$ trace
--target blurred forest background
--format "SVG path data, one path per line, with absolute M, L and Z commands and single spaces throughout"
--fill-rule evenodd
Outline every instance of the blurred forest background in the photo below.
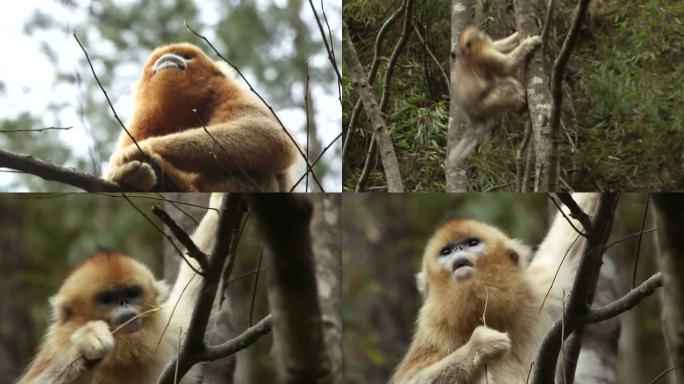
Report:
M 684 111 L 681 107 L 684 91 L 681 81 L 684 76 L 684 3 L 678 0 L 650 0 L 644 1 L 592 0 L 576 47 L 571 56 L 564 84 L 561 144 L 561 188 L 583 191 L 610 190 L 632 191 L 679 190 L 684 189 Z M 398 60 L 389 90 L 389 102 L 384 116 L 388 125 L 406 191 L 445 191 L 444 169 L 449 111 L 450 0 L 414 1 L 413 23 L 408 40 Z M 515 153 L 524 136 L 526 116 L 507 114 L 497 126 L 493 133 L 467 161 L 469 189 L 473 191 L 514 191 L 516 178 Z M 360 59 L 367 72 L 374 53 L 375 40 L 382 25 L 401 4 L 399 0 L 345 0 L 343 16 Z M 344 157 L 343 190 L 354 190 L 359 181 L 371 135 L 368 120 L 363 112 L 352 132 L 348 135 L 350 115 L 358 97 L 346 71 L 343 92 L 343 129 L 349 141 Z M 515 31 L 513 0 L 474 0 L 473 23 L 495 38 L 505 37 Z M 556 0 L 546 52 L 547 69 L 558 52 L 572 21 L 577 0 Z M 374 89 L 379 96 L 388 60 L 401 33 L 403 20 L 399 18 L 388 30 L 379 51 L 380 65 Z M 370 173 L 364 190 L 382 190 L 386 187 L 382 167 L 376 154 L 370 158 Z M 547 1 L 538 0 L 537 5 L 538 24 L 543 23 Z
M 337 78 L 330 62 L 310 4 L 305 0 L 56 0 L 48 1 L 30 0 L 13 4 L 12 9 L 0 16 L 1 31 L 13 59 L 0 64 L 0 148 L 14 152 L 24 153 L 100 175 L 114 147 L 121 130 L 93 76 L 84 56 L 72 34 L 76 33 L 88 52 L 96 71 L 124 124 L 132 111 L 132 93 L 146 58 L 155 47 L 174 42 L 189 42 L 197 45 L 214 59 L 218 59 L 206 44 L 187 30 L 184 22 L 209 39 L 223 55 L 235 64 L 276 112 L 303 149 L 307 142 L 305 91 L 307 62 L 310 79 L 308 83 L 310 95 L 309 151 L 313 159 L 340 134 L 341 108 Z M 0 170 L 0 191 L 65 191 L 74 188 L 8 170 Z M 340 141 L 326 153 L 315 170 L 326 191 L 341 191 Z M 341 53 L 341 0 L 313 1 L 320 18 L 323 8 L 332 31 L 335 52 Z M 51 130 L 39 132 L 6 132 L 12 130 L 38 129 L 46 127 L 72 127 L 67 130 Z M 304 172 L 303 162 L 296 177 Z
M 0 379 L 1 383 L 12 383 L 31 360 L 46 329 L 50 316 L 48 297 L 54 294 L 69 271 L 85 258 L 98 250 L 109 250 L 127 254 L 143 262 L 152 269 L 156 277 L 175 276 L 179 258 L 178 254 L 155 228 L 128 202 L 119 196 L 80 194 L 53 195 L 37 194 L 0 194 L 0 259 Z M 207 338 L 216 337 L 226 341 L 217 329 L 235 336 L 246 328 L 252 315 L 255 323 L 268 313 L 265 284 L 266 276 L 263 272 L 257 284 L 253 314 L 250 314 L 250 304 L 255 285 L 254 274 L 263 243 L 256 231 L 254 220 L 249 220 L 239 246 L 236 264 L 228 284 L 221 313 L 223 317 L 214 330 L 219 335 L 215 337 L 210 326 Z M 144 212 L 158 228 L 164 227 L 149 210 L 152 204 L 161 205 L 190 234 L 206 211 L 209 194 L 166 194 L 167 198 L 175 202 L 165 204 L 160 196 L 130 194 L 131 201 Z M 271 335 L 266 335 L 251 347 L 238 353 L 235 383 L 273 382 L 275 373 L 271 355 Z M 230 364 L 223 359 L 215 370 L 220 372 L 221 366 Z
M 342 260 L 344 273 L 343 300 L 345 375 L 347 384 L 385 383 L 408 348 L 421 302 L 415 283 L 415 275 L 419 270 L 424 246 L 438 222 L 450 214 L 480 220 L 499 227 L 507 234 L 536 247 L 545 235 L 552 215 L 557 211 L 544 194 L 415 194 L 411 195 L 345 194 L 343 198 L 342 220 Z M 671 365 L 665 359 L 666 354 L 660 319 L 659 295 L 655 294 L 619 317 L 620 327 L 617 382 L 624 384 L 646 384 Z M 599 284 L 597 298 L 604 295 L 603 290 L 611 290 L 619 297 L 630 289 L 637 241 L 636 236 L 611 248 L 604 259 L 601 275 L 605 285 Z M 639 231 L 647 195 L 625 194 L 614 227 L 613 240 Z M 650 276 L 656 269 L 653 233 L 643 235 L 636 284 Z M 656 226 L 648 219 L 645 230 Z M 585 345 L 590 342 L 591 336 L 585 336 Z

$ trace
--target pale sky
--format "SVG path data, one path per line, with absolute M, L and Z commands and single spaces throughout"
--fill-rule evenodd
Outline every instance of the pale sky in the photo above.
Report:
M 67 10 L 56 1 L 36 0 L 13 1 L 11 6 L 4 7 L 0 17 L 0 34 L 5 45 L 5 59 L 8 53 L 23 60 L 12 60 L 0 59 L 0 79 L 5 85 L 4 93 L 0 93 L 0 119 L 7 118 L 11 119 L 27 111 L 43 118 L 43 126 L 74 126 L 71 130 L 59 132 L 61 138 L 70 143 L 75 153 L 85 157 L 92 141 L 77 112 L 79 92 L 76 84 L 61 83 L 58 87 L 54 87 L 55 67 L 81 74 L 84 82 L 95 81 L 89 69 L 78 62 L 84 55 L 69 31 L 54 33 L 35 32 L 33 37 L 23 31 L 25 23 L 36 9 L 78 25 L 87 19 L 86 12 Z M 316 121 L 323 147 L 333 140 L 341 131 L 341 106 L 336 92 L 326 94 L 321 87 L 312 83 L 312 98 L 317 112 Z M 132 92 L 140 72 L 142 61 L 117 68 L 118 81 L 108 90 L 109 95 L 123 95 L 113 99 L 115 109 L 125 124 L 132 111 Z M 301 109 L 283 108 L 271 103 L 276 112 L 302 146 L 306 141 L 306 133 L 300 130 L 305 120 L 305 114 Z M 324 0 L 326 11 L 334 35 L 341 40 L 341 0 Z M 326 191 L 341 191 L 341 159 L 333 157 L 334 147 L 325 154 L 338 177 L 325 179 L 324 184 Z M 201 17 L 205 27 L 200 31 L 210 39 L 214 36 L 211 26 L 216 24 L 216 12 L 212 7 L 203 5 Z M 59 54 L 58 63 L 53 63 L 40 51 L 40 40 L 45 38 Z M 50 102 L 64 102 L 74 107 L 64 108 L 58 116 L 45 110 Z M 257 81 L 246 68 L 240 68 L 256 89 L 268 100 Z M 15 177 L 12 173 L 0 172 L 0 189 Z M 107 54 L 108 47 L 114 55 L 115 49 L 101 43 L 98 47 L 98 54 Z M 314 22 L 309 6 L 305 3 L 304 18 Z M 317 63 L 327 62 L 327 56 L 320 55 L 310 60 Z M 264 4 L 271 2 L 284 4 L 286 0 L 259 0 Z M 301 88 L 293 86 L 292 94 L 301 94 Z M 291 49 L 291 42 L 284 42 L 282 49 Z M 104 69 L 96 66 L 95 71 L 101 74 Z M 341 66 L 341 52 L 336 52 Z M 122 5 L 131 1 L 121 0 Z M 87 122 L 91 129 L 98 129 Z M 89 36 L 92 42 L 97 36 Z M 11 152 L 13 148 L 2 148 Z

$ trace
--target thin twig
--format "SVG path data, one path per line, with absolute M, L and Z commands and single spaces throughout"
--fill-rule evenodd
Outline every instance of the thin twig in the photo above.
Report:
M 136 205 L 135 205 L 125 193 L 122 193 L 122 197 L 156 230 L 166 239 L 177 252 L 183 260 L 194 272 L 203 276 L 203 272 L 198 270 L 188 261 L 184 254 L 169 235 L 168 235 L 155 223 Z
M 323 156 L 332 146 L 335 142 L 341 138 L 342 134 L 341 131 L 322 151 L 314 161 L 312 164 L 312 167 L 315 167 L 320 160 Z M 303 174 L 291 188 L 289 192 L 293 192 L 296 188 L 304 179 L 305 175 L 309 174 L 308 173 L 307 171 L 304 176 Z
M 648 195 L 646 200 L 641 222 L 638 240 L 635 252 L 632 281 L 632 288 L 634 288 L 636 283 L 636 279 L 638 263 L 639 259 L 640 249 L 643 236 L 645 223 L 647 215 L 648 207 L 649 207 L 650 195 Z
M 119 124 L 138 149 L 145 160 L 146 161 L 150 161 L 149 157 L 141 148 L 136 140 L 128 130 L 123 123 L 119 117 L 105 89 L 99 79 L 95 71 L 87 51 L 82 44 L 75 33 L 73 33 L 73 36 L 84 53 L 89 66 L 94 77 L 96 81 L 103 93 L 110 108 L 113 113 L 115 118 Z
M 662 377 L 666 374 L 676 369 L 676 366 L 673 366 L 665 370 L 658 375 L 652 380 L 647 384 L 654 384 Z
M 263 257 L 263 252 L 264 250 L 262 245 L 257 261 L 257 269 L 256 271 L 252 289 L 252 295 L 250 303 L 249 317 L 249 321 L 248 323 L 250 327 L 253 323 L 253 315 L 255 306 L 256 296 L 256 292 L 258 284 L 261 268 Z
M 157 205 L 155 203 L 152 207 L 152 212 L 165 224 L 178 240 L 186 249 L 189 255 L 198 262 L 202 271 L 206 271 L 208 264 L 207 255 L 201 251 L 190 237 L 185 230 L 184 230 L 171 218 L 167 212 Z
M 51 130 L 69 130 L 73 128 L 74 127 L 56 127 L 53 126 L 49 127 L 34 129 L 16 129 L 0 130 L 0 133 L 11 133 L 30 132 L 41 132 Z
M 218 57 L 231 66 L 238 74 L 247 85 L 252 93 L 254 93 L 270 111 L 285 133 L 294 145 L 306 163 L 307 167 L 307 172 L 311 172 L 312 177 L 321 191 L 321 192 L 325 192 L 305 154 L 299 146 L 294 138 L 286 128 L 270 104 L 256 91 L 237 66 L 223 56 L 207 38 L 190 27 L 186 20 L 184 22 L 185 26 L 191 33 L 205 41 Z

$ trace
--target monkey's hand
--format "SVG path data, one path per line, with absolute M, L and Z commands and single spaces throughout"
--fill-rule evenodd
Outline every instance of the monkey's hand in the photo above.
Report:
M 150 160 L 159 166 L 164 163 L 160 155 L 156 154 L 150 144 L 150 139 L 139 143 L 140 148 L 134 144 L 124 147 L 117 151 L 110 157 L 109 166 L 109 170 L 105 178 L 112 181 L 121 183 L 134 188 L 140 191 L 151 191 L 158 182 L 153 166 L 145 160 Z
M 531 36 L 526 38 L 520 43 L 525 46 L 527 52 L 532 52 L 534 49 L 542 44 L 542 40 L 540 36 Z
M 157 183 L 157 177 L 153 168 L 149 163 L 143 162 L 138 160 L 134 160 L 119 166 L 111 166 L 106 176 L 106 179 L 132 187 L 140 191 L 151 191 Z
M 112 154 L 109 161 L 110 167 L 120 166 L 133 161 L 142 161 L 155 158 L 153 149 L 150 144 L 150 140 L 146 140 L 137 143 L 139 145 L 131 144 L 122 148 L 121 148 Z
M 87 323 L 73 333 L 70 338 L 72 345 L 74 345 L 78 353 L 83 355 L 87 363 L 95 363 L 101 360 L 111 353 L 114 347 L 114 338 L 108 326 L 104 321 L 99 320 L 97 321 L 91 321 Z
M 470 347 L 480 360 L 485 363 L 491 361 L 497 360 L 509 351 L 511 347 L 511 341 L 507 334 L 485 326 L 478 326 L 474 331 L 469 340 L 468 343 Z

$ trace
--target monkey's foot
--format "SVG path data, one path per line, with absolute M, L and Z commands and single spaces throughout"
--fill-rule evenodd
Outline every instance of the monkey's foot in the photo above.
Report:
M 147 163 L 135 160 L 110 169 L 106 177 L 109 180 L 123 184 L 134 188 L 140 191 L 151 191 L 157 183 L 157 177 L 152 166 Z
M 86 361 L 99 361 L 108 355 L 114 349 L 114 339 L 108 326 L 105 322 L 101 321 L 90 321 L 76 331 L 71 337 L 71 341 L 76 347 L 78 352 L 84 355 Z

